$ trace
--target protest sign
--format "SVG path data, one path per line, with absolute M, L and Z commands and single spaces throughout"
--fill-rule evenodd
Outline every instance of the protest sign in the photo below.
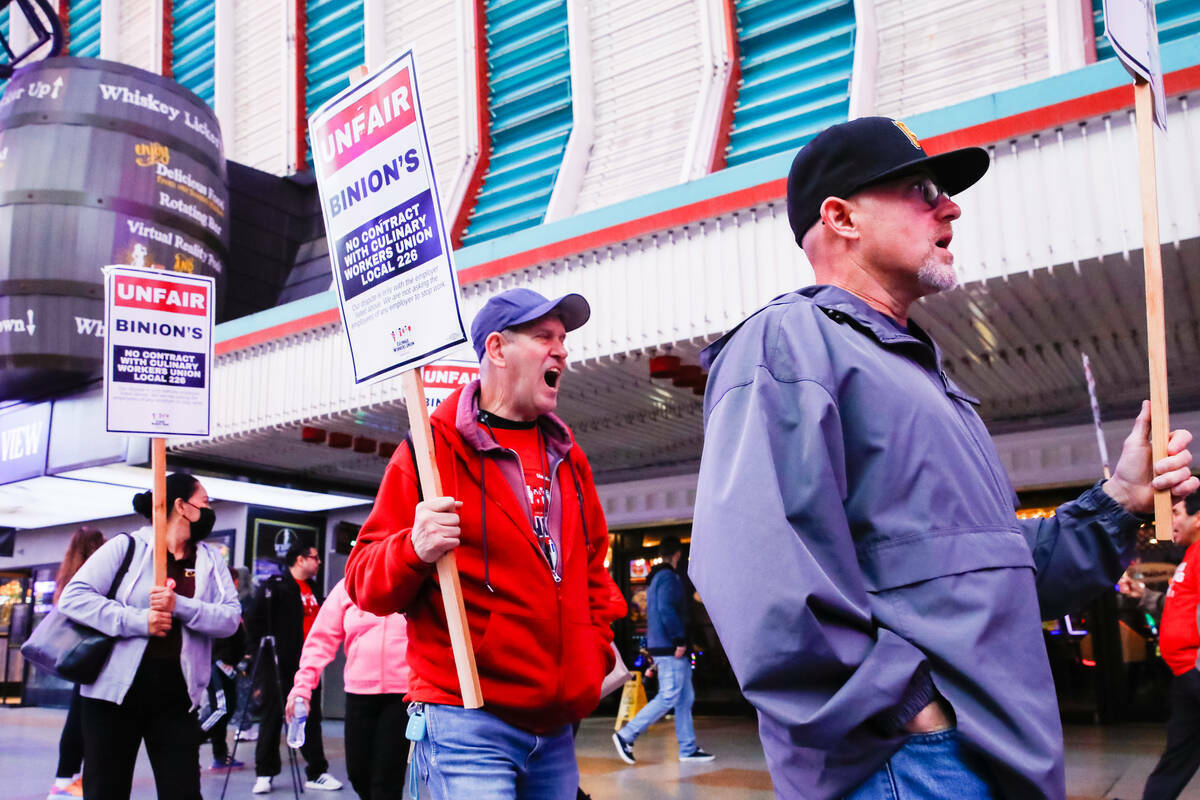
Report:
M 479 377 L 479 363 L 475 361 L 452 359 L 442 359 L 422 367 L 422 377 L 425 390 L 426 409 L 431 414 L 436 407 L 458 388 L 467 384 Z
M 166 544 L 165 435 L 209 435 L 215 286 L 213 277 L 120 266 L 105 267 L 105 388 L 106 428 L 109 432 L 143 434 L 152 437 L 154 560 L 154 585 L 166 584 Z
M 387 377 L 399 371 L 409 421 L 414 460 L 424 497 L 443 496 L 432 446 L 432 432 L 419 368 L 466 341 L 450 240 L 442 214 L 421 108 L 412 49 L 374 75 L 363 78 L 363 67 L 350 74 L 351 87 L 319 108 L 309 119 L 314 163 L 334 278 L 356 383 Z M 464 707 L 482 708 L 483 702 L 454 551 L 439 557 L 436 567 Z
M 355 381 L 359 383 L 418 367 L 466 341 L 449 236 L 438 195 L 420 102 L 413 55 L 410 50 L 373 76 L 343 92 L 319 108 L 309 119 L 314 166 L 342 317 L 348 339 Z
M 1166 131 L 1166 113 L 1165 92 L 1159 50 L 1155 5 L 1154 0 L 1104 0 L 1103 5 L 1106 33 L 1119 59 L 1131 74 L 1148 82 L 1153 100 L 1153 120 L 1161 130 Z
M 211 381 L 214 280 L 210 277 L 119 266 L 105 268 L 105 387 L 106 431 L 114 433 L 141 434 L 154 437 L 209 434 Z

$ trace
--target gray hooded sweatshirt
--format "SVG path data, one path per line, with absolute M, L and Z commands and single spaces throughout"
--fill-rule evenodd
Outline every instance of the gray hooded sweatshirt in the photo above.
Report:
M 689 574 L 704 600 L 745 695 L 758 709 L 762 742 L 777 795 L 786 800 L 841 798 L 879 769 L 907 739 L 901 727 L 940 692 L 953 706 L 962 743 L 985 760 L 991 777 L 1005 798 L 1065 798 L 1061 725 L 1040 622 L 1076 610 L 1120 577 L 1140 523 L 1096 485 L 1047 520 L 1017 520 L 1014 492 L 972 399 L 945 374 L 938 348 L 913 322 L 906 331 L 853 295 L 833 286 L 813 286 L 779 297 L 704 351 L 711 368 L 705 400 L 705 441 L 697 491 Z
M 149 641 L 149 592 L 153 585 L 153 529 L 149 525 L 124 536 L 112 537 L 84 563 L 63 591 L 59 601 L 59 610 L 70 618 L 116 638 L 111 655 L 95 682 L 81 686 L 81 696 L 121 704 L 132 683 Z M 234 634 L 242 617 L 236 591 L 224 560 L 214 546 L 201 542 L 196 545 L 196 572 L 194 597 L 177 595 L 172 624 L 182 626 L 181 667 L 193 707 L 199 707 L 210 681 L 212 641 Z M 135 547 L 130 565 L 112 601 L 106 596 L 128 546 Z

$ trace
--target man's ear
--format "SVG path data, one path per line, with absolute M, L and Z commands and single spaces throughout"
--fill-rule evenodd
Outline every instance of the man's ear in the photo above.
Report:
M 831 196 L 826 198 L 820 206 L 820 223 L 836 235 L 845 238 L 857 239 L 860 235 L 852 213 L 854 208 L 852 203 L 846 199 Z
M 503 346 L 506 341 L 504 335 L 499 332 L 491 332 L 485 340 L 485 355 L 497 366 L 504 366 Z

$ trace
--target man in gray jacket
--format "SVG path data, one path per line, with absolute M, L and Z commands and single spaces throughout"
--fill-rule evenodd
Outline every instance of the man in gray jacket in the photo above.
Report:
M 937 345 L 907 315 L 918 298 L 956 285 L 950 239 L 960 208 L 948 197 L 976 182 L 989 167 L 986 152 L 975 147 L 929 157 L 903 123 L 875 116 L 831 127 L 797 154 L 788 178 L 788 220 L 814 271 L 817 284 L 777 298 L 704 352 L 711 368 L 705 402 L 706 436 L 696 500 L 690 574 L 705 602 L 745 695 L 759 710 L 760 733 L 777 795 L 785 799 L 880 798 L 1049 798 L 1065 798 L 1061 728 L 1039 621 L 1074 609 L 1117 581 L 1155 487 L 1185 496 L 1200 484 L 1190 473 L 1189 433 L 1172 434 L 1167 458 L 1151 466 L 1148 404 L 1143 406 L 1111 479 L 1092 487 L 1047 520 L 1017 520 L 1014 492 L 971 398 L 945 374 Z

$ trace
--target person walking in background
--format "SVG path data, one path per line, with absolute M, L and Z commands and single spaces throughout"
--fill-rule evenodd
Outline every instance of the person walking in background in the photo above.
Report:
M 408 718 L 404 696 L 409 687 L 406 621 L 401 613 L 379 616 L 360 610 L 349 598 L 343 581 L 338 581 L 326 599 L 304 644 L 293 686 L 285 704 L 286 718 L 291 721 L 297 699 L 309 709 L 323 670 L 335 657 L 339 647 L 345 648 L 344 686 L 346 694 L 345 737 L 346 768 L 352 787 L 362 800 L 402 800 L 409 745 L 405 735 Z
M 1164 752 L 1145 784 L 1143 800 L 1173 800 L 1179 796 L 1200 766 L 1200 670 L 1197 665 L 1200 652 L 1200 510 L 1200 492 L 1173 506 L 1172 537 L 1174 542 L 1187 548 L 1183 561 L 1178 566 L 1170 582 L 1163 602 L 1159 641 L 1162 657 L 1174 675 L 1170 691 L 1170 716 L 1167 723 L 1167 740 Z
M 240 618 L 238 628 L 231 636 L 223 638 L 214 644 L 213 651 L 214 675 L 225 697 L 226 713 L 207 731 L 212 745 L 213 760 L 209 770 L 239 769 L 245 764 L 230 755 L 227 739 L 228 726 L 237 711 L 238 697 L 237 686 L 239 674 L 237 666 L 245 655 L 247 643 L 244 623 Z M 229 567 L 229 574 L 236 590 L 240 592 L 240 577 L 233 567 Z
M 46 799 L 83 796 L 81 769 L 84 747 L 80 713 L 80 687 L 77 683 L 72 690 L 70 701 L 59 744 L 59 758 L 54 783 Z M 52 602 L 57 605 L 64 588 L 90 556 L 103 545 L 105 540 L 101 531 L 84 525 L 73 534 L 56 576 L 55 590 Z
M 647 649 L 655 659 L 654 664 L 658 674 L 659 691 L 626 726 L 613 734 L 613 741 L 620 758 L 628 764 L 635 764 L 634 741 L 673 708 L 680 762 L 709 762 L 715 757 L 700 748 L 696 742 L 692 718 L 694 696 L 686 631 L 688 598 L 683 579 L 678 570 L 683 555 L 682 544 L 676 536 L 666 536 L 660 544 L 659 555 L 662 560 L 651 572 L 646 602 L 648 620 Z
M 259 587 L 246 622 L 252 641 L 260 644 L 264 636 L 274 636 L 280 686 L 273 686 L 275 666 L 268 651 L 258 648 L 255 656 L 268 659 L 258 666 L 259 682 L 266 687 L 262 693 L 262 714 L 255 756 L 257 777 L 252 793 L 263 794 L 272 792 L 272 778 L 281 772 L 280 738 L 284 717 L 280 702 L 292 689 L 294 676 L 298 671 L 303 644 L 314 624 L 321 604 L 321 596 L 311 583 L 320 569 L 321 557 L 316 547 L 299 540 L 287 550 L 283 574 L 267 578 Z M 314 687 L 305 729 L 305 744 L 299 749 L 306 762 L 306 788 L 331 791 L 342 789 L 343 783 L 329 773 L 321 732 L 320 685 Z
M 236 678 L 237 690 L 236 711 L 230 716 L 238 741 L 256 741 L 258 733 L 259 709 L 257 704 L 251 701 L 252 688 L 250 678 L 253 654 L 247 649 L 245 656 L 237 666 L 237 674 Z M 253 577 L 247 566 L 236 566 L 232 568 L 236 577 L 235 583 L 242 612 L 243 621 L 248 618 L 255 593 Z M 247 647 L 249 647 L 249 636 L 247 632 Z
M 209 687 L 212 641 L 235 633 L 240 615 L 235 591 L 220 552 L 202 541 L 212 532 L 215 516 L 204 488 L 191 474 L 177 472 L 166 478 L 166 510 L 167 586 L 154 587 L 154 533 L 151 525 L 107 541 L 78 571 L 59 597 L 60 612 L 117 639 L 107 662 L 95 682 L 81 686 L 81 712 L 84 741 L 83 796 L 96 800 L 129 798 L 137 753 L 144 739 L 160 800 L 199 800 L 199 722 L 194 712 Z M 152 492 L 135 495 L 132 507 L 148 520 L 152 518 Z M 112 600 L 106 596 L 128 551 L 132 558 Z

